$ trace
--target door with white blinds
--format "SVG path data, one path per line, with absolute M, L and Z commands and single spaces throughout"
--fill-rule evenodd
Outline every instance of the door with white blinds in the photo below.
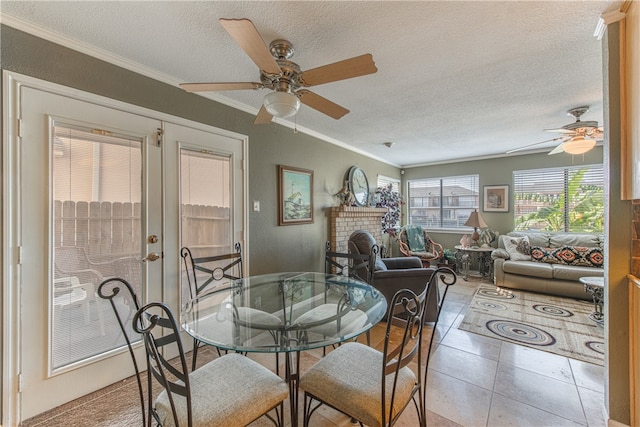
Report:
M 8 409 L 2 418 L 21 421 L 133 375 L 132 363 L 110 304 L 95 293 L 102 280 L 112 277 L 124 278 L 133 286 L 141 303 L 163 301 L 178 315 L 184 302 L 180 274 L 180 247 L 187 244 L 203 254 L 227 252 L 239 241 L 244 247 L 245 199 L 246 190 L 244 160 L 246 142 L 244 137 L 181 119 L 171 122 L 148 117 L 149 111 L 143 110 L 144 115 L 124 111 L 126 106 L 101 99 L 102 105 L 24 86 L 19 89 L 14 114 L 21 120 L 21 136 L 12 140 L 12 160 L 16 173 L 11 177 L 10 245 L 21 248 L 10 287 L 17 296 L 10 312 L 4 315 L 5 324 L 16 323 L 8 341 L 15 345 L 15 349 L 7 353 L 7 366 L 17 367 L 8 380 Z M 137 335 L 131 332 L 130 321 L 125 321 L 140 364 L 144 359 L 144 350 Z M 115 299 L 129 320 L 134 316 L 133 304 L 125 298 Z
M 133 374 L 130 358 L 124 347 L 124 339 L 109 304 L 98 297 L 95 291 L 103 279 L 121 276 L 131 283 L 141 301 L 162 300 L 162 259 L 145 263 L 141 262 L 149 252 L 161 252 L 162 238 L 161 168 L 148 165 L 161 165 L 161 151 L 156 142 L 160 121 L 29 88 L 22 88 L 20 95 L 22 110 L 22 132 L 19 161 L 19 234 L 22 251 L 19 269 L 20 303 L 20 419 L 25 419 Z M 151 233 L 158 236 L 158 242 L 151 244 L 146 239 Z M 131 303 L 121 298 L 118 302 L 131 312 Z

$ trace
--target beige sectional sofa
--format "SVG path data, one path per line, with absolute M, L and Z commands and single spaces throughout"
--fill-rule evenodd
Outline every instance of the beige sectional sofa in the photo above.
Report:
M 531 232 L 512 232 L 500 236 L 497 249 L 492 252 L 495 285 L 499 287 L 512 288 L 583 299 L 591 300 L 591 295 L 584 291 L 584 286 L 578 279 L 587 276 L 604 276 L 603 262 L 604 244 L 603 236 L 598 234 Z

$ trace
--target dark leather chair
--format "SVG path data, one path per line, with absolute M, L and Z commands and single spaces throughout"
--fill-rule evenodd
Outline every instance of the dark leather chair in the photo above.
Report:
M 382 292 L 387 301 L 391 301 L 396 292 L 402 289 L 409 289 L 419 295 L 425 287 L 431 280 L 436 270 L 432 268 L 424 268 L 419 257 L 400 257 L 384 258 L 376 257 L 372 277 L 370 284 Z M 356 230 L 350 236 L 348 242 L 348 249 L 350 253 L 362 254 L 366 255 L 370 254 L 376 242 L 371 233 L 365 230 Z M 425 322 L 432 322 L 436 320 L 440 296 L 436 280 L 435 285 L 429 288 Z

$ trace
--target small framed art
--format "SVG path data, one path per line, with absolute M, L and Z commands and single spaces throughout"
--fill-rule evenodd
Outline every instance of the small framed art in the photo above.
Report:
M 278 189 L 279 211 L 279 220 L 278 225 L 293 225 L 298 224 L 313 223 L 313 171 L 304 169 L 286 166 L 278 165 Z
M 509 185 L 487 185 L 483 187 L 484 192 L 483 205 L 483 211 L 488 212 L 509 212 Z

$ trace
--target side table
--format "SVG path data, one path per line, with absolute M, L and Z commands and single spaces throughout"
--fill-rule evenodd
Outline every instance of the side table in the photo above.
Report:
M 495 249 L 491 247 L 465 247 L 461 245 L 458 245 L 454 247 L 457 250 L 456 255 L 456 262 L 460 264 L 461 270 L 464 275 L 464 280 L 469 280 L 469 271 L 472 260 L 476 260 L 479 265 L 479 273 L 485 277 L 491 277 L 493 271 L 491 253 Z
M 586 292 L 592 295 L 594 306 L 594 312 L 589 315 L 590 319 L 599 324 L 603 324 L 604 320 L 603 308 L 604 298 L 604 277 L 598 276 L 587 276 L 579 278 L 579 281 L 584 284 L 585 293 Z

